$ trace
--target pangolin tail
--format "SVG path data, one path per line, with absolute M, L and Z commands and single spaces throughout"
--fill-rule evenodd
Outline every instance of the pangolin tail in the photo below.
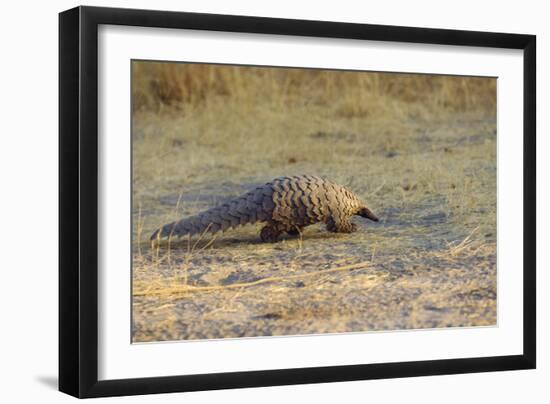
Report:
M 166 224 L 155 231 L 151 236 L 151 240 L 189 235 L 208 233 L 214 234 L 221 231 L 222 232 L 242 225 L 251 224 L 261 221 L 265 221 L 271 218 L 274 207 L 272 195 L 273 191 L 268 184 L 256 188 L 238 198 L 228 201 L 217 207 L 205 211 L 197 215 L 191 216 L 178 221 Z

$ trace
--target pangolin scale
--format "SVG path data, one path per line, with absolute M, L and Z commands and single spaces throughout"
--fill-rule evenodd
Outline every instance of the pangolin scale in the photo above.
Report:
M 358 215 L 374 221 L 379 220 L 362 201 L 354 193 L 342 186 L 316 176 L 301 175 L 289 177 L 279 177 L 270 182 L 249 191 L 241 196 L 198 214 L 164 225 L 153 233 L 151 240 L 168 237 L 221 232 L 243 225 L 259 222 L 266 222 L 260 233 L 262 241 L 274 243 L 282 233 L 299 234 L 305 226 L 317 223 L 325 223 L 328 231 L 346 233 L 354 232 L 356 228 L 350 220 L 353 215 Z

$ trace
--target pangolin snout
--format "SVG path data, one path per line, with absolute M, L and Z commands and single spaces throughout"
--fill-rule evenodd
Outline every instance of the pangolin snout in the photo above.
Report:
M 359 216 L 367 218 L 378 223 L 379 219 L 369 208 L 365 207 L 364 207 L 360 209 L 358 213 Z

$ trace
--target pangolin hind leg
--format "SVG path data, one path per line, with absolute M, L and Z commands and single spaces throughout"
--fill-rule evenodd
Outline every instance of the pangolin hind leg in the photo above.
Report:
M 288 230 L 287 229 L 287 234 L 293 236 L 299 236 L 301 233 L 302 235 L 303 229 L 305 227 L 301 226 L 296 226 L 292 228 Z
M 328 218 L 326 224 L 326 228 L 329 232 L 342 233 L 351 233 L 356 231 L 356 225 L 348 219 L 336 219 L 332 216 Z
M 289 232 L 291 229 L 286 225 L 282 223 L 278 222 L 268 222 L 262 229 L 260 233 L 260 237 L 263 242 L 276 242 L 281 234 L 284 232 Z

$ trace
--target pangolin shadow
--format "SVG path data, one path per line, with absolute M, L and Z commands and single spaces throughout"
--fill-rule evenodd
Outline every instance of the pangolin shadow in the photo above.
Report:
M 191 248 L 200 249 L 206 247 L 211 250 L 221 249 L 227 247 L 236 246 L 246 244 L 250 245 L 273 246 L 279 246 L 283 243 L 297 241 L 301 239 L 303 243 L 308 242 L 326 240 L 344 240 L 353 238 L 353 234 L 339 233 L 330 232 L 323 229 L 316 229 L 312 229 L 304 232 L 301 237 L 298 235 L 282 235 L 277 242 L 267 243 L 261 240 L 260 235 L 248 235 L 230 236 L 226 234 L 216 237 L 209 236 L 201 238 L 195 236 L 190 238 L 186 237 L 170 239 L 170 241 L 164 240 L 157 241 L 159 250 L 177 249 L 180 250 L 188 250 Z

